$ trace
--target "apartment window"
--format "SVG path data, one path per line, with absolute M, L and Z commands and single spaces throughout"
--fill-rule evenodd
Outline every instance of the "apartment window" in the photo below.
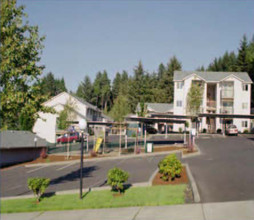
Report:
M 248 91 L 248 84 L 243 84 L 243 91 Z
M 248 121 L 242 121 L 242 126 L 243 128 L 247 128 L 248 126 Z
M 177 103 L 177 107 L 182 107 L 182 101 L 178 100 Z
M 177 89 L 182 89 L 184 84 L 184 82 L 177 82 Z
M 242 103 L 242 109 L 247 109 L 248 107 L 248 103 Z

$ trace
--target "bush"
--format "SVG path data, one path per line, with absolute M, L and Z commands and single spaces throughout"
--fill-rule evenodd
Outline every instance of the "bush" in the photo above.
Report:
M 181 132 L 183 131 L 181 127 L 179 129 L 179 133 L 183 133 Z
M 219 129 L 217 129 L 217 133 L 220 134 L 222 133 L 222 131 L 219 127 Z
M 111 185 L 112 189 L 118 191 L 120 194 L 123 189 L 123 183 L 127 181 L 129 177 L 129 173 L 119 168 L 116 168 L 116 167 L 109 170 L 107 175 L 108 181 L 107 179 L 107 184 Z
M 159 162 L 158 167 L 159 167 L 159 171 L 162 175 L 163 174 L 162 178 L 164 181 L 168 181 L 170 177 L 173 180 L 176 176 L 180 176 L 181 173 L 183 168 L 181 163 L 180 160 L 178 160 L 175 154 L 170 154 L 172 155 L 169 155 Z
M 244 129 L 243 133 L 245 134 L 249 133 L 249 130 L 248 129 Z
M 202 131 L 202 133 L 207 133 L 207 129 L 205 127 Z
M 49 186 L 50 180 L 51 179 L 43 178 L 35 177 L 37 178 L 28 178 L 27 184 L 28 182 L 28 188 L 33 191 L 34 195 L 36 196 L 37 202 L 39 202 L 41 197 L 45 191 L 48 186 Z

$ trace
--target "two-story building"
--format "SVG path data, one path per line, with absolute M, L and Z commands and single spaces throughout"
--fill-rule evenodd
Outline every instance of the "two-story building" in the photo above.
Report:
M 191 87 L 192 83 L 199 83 L 203 91 L 203 95 L 202 104 L 200 109 L 200 113 L 232 114 L 249 115 L 251 110 L 251 87 L 252 81 L 247 72 L 209 72 L 187 71 L 174 71 L 174 115 L 187 115 L 187 101 L 188 93 Z M 217 129 L 222 129 L 223 123 L 221 118 L 203 117 L 200 122 L 200 130 L 204 129 L 204 128 L 211 132 L 216 132 Z M 242 132 L 246 129 L 250 130 L 250 119 L 233 118 L 228 120 L 226 122 L 235 124 L 240 132 Z M 181 126 L 183 130 L 183 125 L 174 124 L 174 131 L 178 131 Z
M 81 98 L 77 97 L 66 92 L 63 92 L 53 97 L 44 103 L 42 104 L 48 107 L 52 107 L 56 112 L 55 114 L 47 113 L 39 113 L 40 118 L 37 119 L 33 128 L 33 132 L 37 134 L 40 137 L 45 139 L 51 143 L 55 143 L 56 139 L 56 132 L 58 129 L 57 125 L 59 114 L 64 108 L 65 104 L 71 105 L 72 109 L 71 116 L 71 121 L 79 121 L 84 118 L 87 121 L 107 121 L 110 119 L 104 115 L 97 107 L 87 102 Z

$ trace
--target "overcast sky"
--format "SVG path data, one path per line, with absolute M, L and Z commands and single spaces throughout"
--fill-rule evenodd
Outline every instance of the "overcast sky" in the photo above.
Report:
M 26 6 L 25 10 L 28 14 L 30 24 L 39 26 L 40 35 L 46 35 L 45 46 L 42 56 L 42 62 L 46 67 L 44 74 L 50 71 L 57 77 L 64 77 L 68 89 L 75 92 L 80 81 L 88 74 L 93 80 L 98 71 L 107 70 L 109 77 L 113 79 L 117 71 L 127 70 L 129 74 L 133 74 L 133 69 L 141 59 L 146 70 L 151 72 L 156 70 L 161 62 L 166 63 L 174 54 L 181 62 L 184 70 L 194 70 L 199 66 L 203 65 L 207 66 L 214 58 L 220 56 L 226 51 L 237 51 L 241 39 L 244 33 L 250 39 L 254 33 L 254 1 L 213 0 L 209 1 L 165 1 L 126 0 L 112 1 L 106 0 L 102 1 L 70 0 L 18 0 L 18 4 L 22 4 Z

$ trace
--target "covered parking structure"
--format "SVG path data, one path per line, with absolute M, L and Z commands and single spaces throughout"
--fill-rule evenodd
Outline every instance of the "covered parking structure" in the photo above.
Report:
M 225 114 L 207 113 L 201 113 L 197 115 L 199 116 L 184 115 L 180 115 L 164 114 L 151 114 L 151 117 L 156 118 L 162 118 L 181 119 L 190 119 L 196 123 L 195 127 L 199 127 L 200 118 L 204 118 L 203 117 L 216 119 L 217 118 L 222 119 L 222 133 L 225 134 L 226 125 L 229 120 L 236 119 L 254 119 L 254 115 L 252 114 Z

